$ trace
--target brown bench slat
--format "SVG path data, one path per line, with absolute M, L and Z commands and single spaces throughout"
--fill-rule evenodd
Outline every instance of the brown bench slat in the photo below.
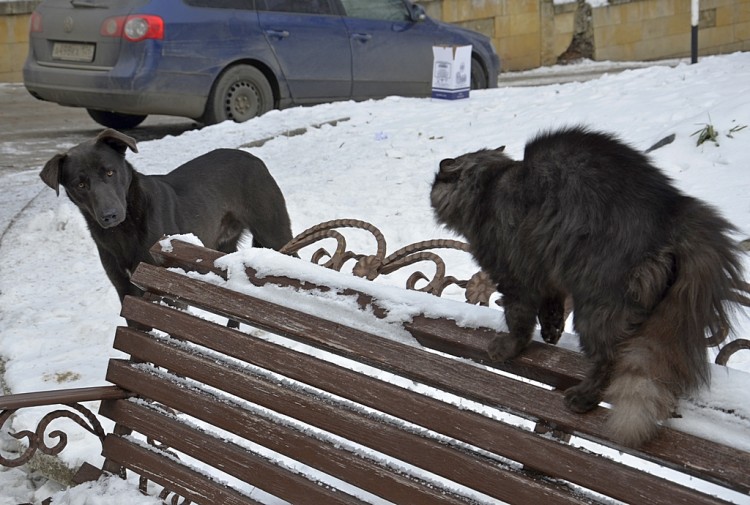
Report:
M 383 468 L 376 463 L 360 457 L 353 453 L 311 437 L 292 428 L 240 408 L 198 389 L 187 388 L 142 371 L 129 368 L 123 363 L 116 363 L 113 374 L 122 383 L 135 381 L 139 389 L 149 390 L 149 397 L 175 410 L 221 427 L 230 432 L 345 481 L 396 503 L 417 503 L 427 500 L 431 503 L 440 504 L 466 503 L 434 489 L 428 488 L 421 483 Z M 105 415 L 110 416 L 109 406 Z
M 127 299 L 125 310 L 129 317 L 148 325 L 153 325 L 179 339 L 184 339 L 281 374 L 370 407 L 375 408 L 435 431 L 506 457 L 515 459 L 529 468 L 604 493 L 617 499 L 634 503 L 663 503 L 666 498 L 673 503 L 686 503 L 713 502 L 703 495 L 676 484 L 594 455 L 585 454 L 576 448 L 537 436 L 527 431 L 494 421 L 484 416 L 465 410 L 454 409 L 437 400 L 379 381 L 363 377 L 359 374 L 336 365 L 262 341 L 246 342 L 248 337 L 208 321 L 197 320 L 192 316 L 136 299 Z M 451 359 L 443 359 L 444 366 L 451 366 Z
M 437 357 L 426 355 L 417 349 L 341 326 L 335 323 L 187 277 L 142 263 L 132 277 L 135 283 L 157 294 L 173 295 L 178 291 L 182 301 L 233 319 L 329 350 L 334 353 L 359 359 L 378 367 L 490 405 L 498 405 L 531 418 L 540 417 L 555 427 L 568 432 L 606 439 L 603 423 L 605 412 L 600 408 L 586 415 L 578 415 L 561 408 L 561 394 L 520 383 L 500 381 L 496 375 L 456 360 L 438 376 L 429 371 L 435 369 Z M 750 492 L 750 475 L 746 470 L 750 465 L 750 454 L 663 427 L 659 436 L 640 451 L 621 449 L 701 478 L 707 479 L 744 493 Z
M 165 456 L 154 450 L 148 449 L 115 435 L 108 435 L 104 443 L 103 455 L 108 458 L 162 486 L 171 491 L 198 504 L 209 505 L 262 505 L 261 503 L 223 484 L 217 482 L 203 474 L 189 468 L 169 457 Z
M 239 445 L 185 423 L 172 416 L 125 401 L 106 403 L 102 413 L 114 420 L 166 445 L 173 450 L 178 451 L 217 468 L 230 475 L 255 486 L 273 495 L 293 503 L 309 502 L 341 505 L 363 503 L 354 497 L 312 481 L 297 473 L 279 466 Z
M 60 405 L 92 401 L 123 398 L 127 397 L 127 392 L 115 386 L 102 386 L 98 387 L 77 388 L 38 392 L 26 393 L 22 393 L 10 395 L 0 396 L 0 410 L 12 410 L 30 407 L 54 405 Z
M 565 389 L 576 384 L 585 377 L 587 366 L 584 356 L 580 353 L 538 342 L 533 340 L 522 354 L 507 363 L 489 362 L 487 352 L 488 344 L 498 333 L 494 330 L 483 328 L 462 328 L 453 321 L 443 319 L 439 320 L 423 316 L 417 316 L 410 322 L 406 323 L 405 327 L 418 342 L 423 346 L 453 355 L 472 359 L 485 365 L 547 384 L 560 389 Z
M 84 462 L 79 468 L 73 476 L 71 482 L 75 484 L 81 484 L 87 482 L 95 481 L 99 479 L 103 474 L 103 470 L 92 465 L 86 462 Z
M 221 427 L 226 430 L 328 474 L 397 503 L 418 503 L 425 500 L 437 504 L 453 504 L 466 502 L 444 494 L 412 479 L 385 469 L 376 463 L 363 458 L 349 451 L 328 444 L 290 427 L 235 406 L 204 391 L 185 387 L 138 370 L 129 369 L 126 365 L 118 363 L 116 373 L 119 381 L 137 381 L 139 389 L 148 390 L 151 398 L 176 410 Z
M 155 261 L 160 265 L 166 268 L 181 268 L 190 271 L 194 271 L 202 274 L 209 273 L 213 273 L 225 279 L 227 276 L 226 272 L 215 266 L 215 261 L 220 258 L 226 255 L 225 253 L 193 244 L 177 239 L 169 239 L 170 246 L 167 250 L 163 248 L 160 240 L 151 247 L 150 252 Z
M 368 415 L 344 409 L 338 405 L 275 383 L 271 380 L 253 376 L 241 369 L 233 370 L 218 364 L 211 358 L 207 359 L 151 339 L 123 327 L 115 339 L 115 347 L 140 359 L 146 359 L 181 376 L 186 376 L 208 385 L 221 388 L 231 394 L 378 451 L 495 497 L 506 500 L 544 496 L 547 503 L 580 503 L 579 499 L 571 497 L 570 492 L 501 468 L 494 460 L 482 461 L 452 447 L 373 419 Z M 141 393 L 138 380 L 124 381 L 120 368 L 114 362 L 107 379 Z M 293 359 L 288 355 L 293 352 L 282 348 L 277 360 Z M 143 394 L 148 397 L 156 393 L 147 389 Z M 249 346 L 246 337 L 240 345 Z M 310 375 L 315 375 L 318 370 L 311 370 Z
M 226 280 L 227 278 L 227 272 L 216 266 L 214 262 L 227 254 L 225 253 L 206 248 L 203 246 L 183 241 L 180 238 L 168 237 L 169 247 L 164 248 L 161 241 L 154 244 L 149 251 L 154 260 L 161 266 L 168 268 L 180 268 L 189 271 L 198 271 L 195 267 L 199 267 L 203 273 L 211 272 Z
M 605 413 L 600 409 L 583 417 L 554 407 L 561 401 L 558 394 L 518 382 L 499 381 L 497 375 L 477 368 L 470 364 L 454 361 L 438 378 L 429 372 L 439 365 L 439 357 L 423 353 L 420 349 L 364 333 L 327 320 L 193 279 L 149 265 L 141 264 L 132 277 L 133 282 L 157 294 L 170 296 L 178 290 L 182 301 L 223 316 L 237 319 L 247 324 L 333 352 L 446 390 L 491 405 L 499 405 L 513 412 L 535 420 L 540 416 L 568 432 L 576 430 L 604 438 L 602 422 Z

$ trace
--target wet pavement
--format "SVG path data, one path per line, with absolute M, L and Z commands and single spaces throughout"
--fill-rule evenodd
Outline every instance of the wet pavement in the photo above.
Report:
M 29 94 L 22 84 L 0 84 L 0 176 L 33 168 L 40 168 L 51 156 L 97 134 L 103 127 L 92 120 L 84 109 L 80 108 L 65 107 L 36 99 Z M 150 116 L 137 128 L 127 132 L 139 141 L 157 139 L 167 135 L 178 135 L 183 132 L 197 127 L 196 123 L 186 118 L 163 116 Z

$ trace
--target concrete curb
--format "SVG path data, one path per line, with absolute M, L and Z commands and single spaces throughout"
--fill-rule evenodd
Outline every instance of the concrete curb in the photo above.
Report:
M 676 66 L 681 63 L 690 61 L 687 59 L 672 59 L 665 60 L 642 62 L 635 61 L 631 62 L 620 62 L 583 60 L 566 65 L 557 65 L 516 72 L 504 72 L 499 75 L 498 82 L 498 87 L 538 86 L 556 84 L 563 84 L 573 82 L 583 82 L 595 79 L 607 74 L 616 74 L 627 70 L 642 69 L 657 66 Z

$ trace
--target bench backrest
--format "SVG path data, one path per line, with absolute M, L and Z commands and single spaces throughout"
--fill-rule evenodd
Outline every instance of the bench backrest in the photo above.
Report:
M 173 240 L 168 249 L 157 245 L 152 252 L 165 266 L 140 265 L 132 280 L 148 293 L 144 298 L 126 298 L 122 316 L 145 328 L 118 327 L 114 345 L 131 358 L 111 360 L 106 379 L 135 394 L 133 398 L 102 402 L 101 413 L 117 422 L 117 430 L 103 442 L 109 469 L 127 468 L 198 504 L 260 503 L 264 492 L 292 503 L 369 503 L 376 497 L 397 504 L 484 503 L 499 500 L 511 503 L 599 503 L 611 498 L 631 503 L 722 503 L 726 501 L 676 483 L 697 477 L 716 485 L 719 492 L 750 493 L 749 453 L 665 428 L 658 439 L 640 451 L 628 451 L 637 463 L 625 464 L 595 452 L 612 445 L 605 440 L 603 407 L 582 417 L 564 409 L 561 389 L 579 381 L 585 365 L 576 353 L 538 343 L 511 364 L 483 366 L 464 358 L 482 359 L 492 328 L 465 329 L 449 319 L 419 316 L 403 326 L 422 346 L 381 336 L 326 317 L 326 304 L 314 315 L 227 288 L 214 262 L 222 254 Z M 288 285 L 300 290 L 332 289 L 289 278 L 262 277 L 249 267 L 245 272 L 251 285 Z M 673 472 L 671 481 L 640 470 L 647 460 Z M 367 293 L 350 289 L 344 294 L 357 297 L 363 307 L 378 303 Z M 190 307 L 189 311 L 160 302 L 164 298 Z M 242 324 L 239 329 L 228 328 L 224 317 Z M 166 269 L 176 266 L 193 274 Z

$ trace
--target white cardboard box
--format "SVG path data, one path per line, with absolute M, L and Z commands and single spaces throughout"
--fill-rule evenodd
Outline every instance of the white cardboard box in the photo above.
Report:
M 451 100 L 469 97 L 471 78 L 471 45 L 464 46 L 433 46 L 433 53 L 434 59 L 432 81 L 432 97 Z

